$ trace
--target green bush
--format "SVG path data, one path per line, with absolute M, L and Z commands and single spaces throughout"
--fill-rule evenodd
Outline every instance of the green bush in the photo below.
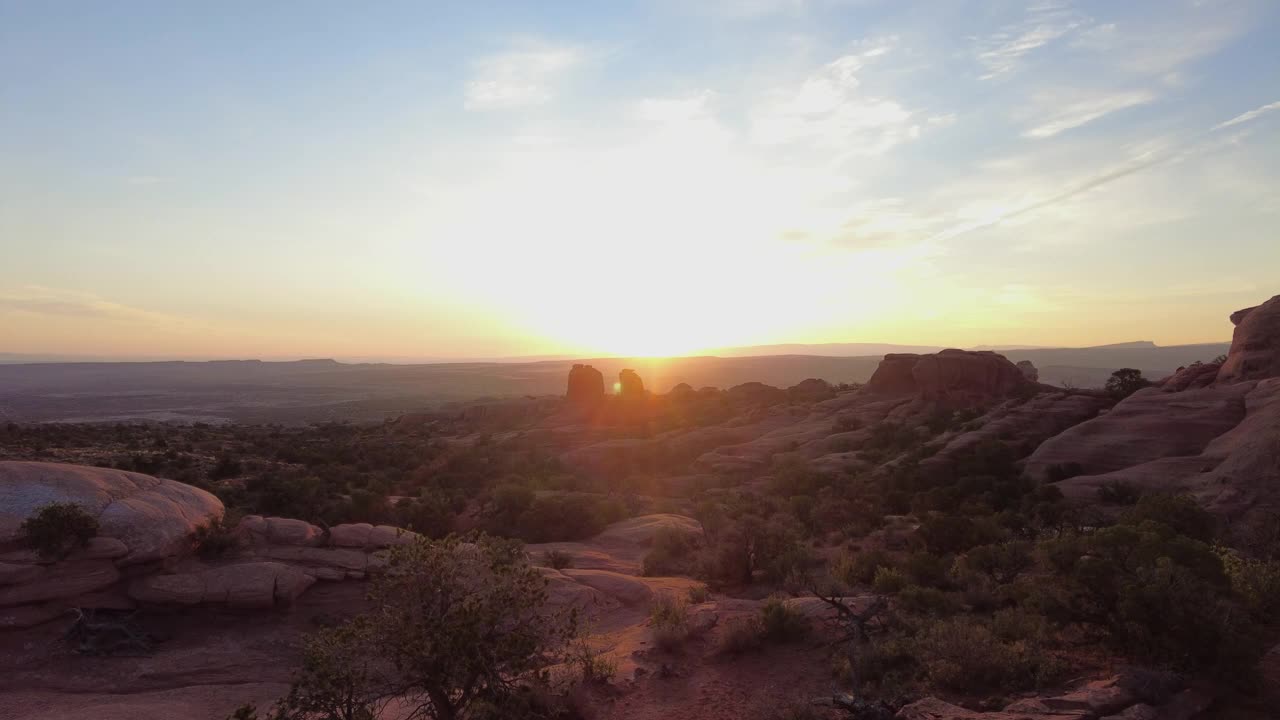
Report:
M 960 609 L 957 600 L 951 595 L 932 587 L 923 587 L 916 585 L 908 585 L 900 590 L 897 596 L 898 606 L 907 611 L 923 615 L 940 616 L 951 614 Z
M 98 531 L 98 521 L 75 503 L 52 503 L 42 507 L 33 515 L 22 522 L 20 529 L 26 544 L 44 559 L 62 559 L 78 548 L 86 547 Z
M 795 642 L 804 639 L 809 634 L 810 626 L 809 619 L 798 611 L 790 607 L 780 598 L 773 597 L 768 599 L 761 609 L 761 619 L 764 639 L 770 642 L 779 643 Z
M 1132 505 L 1138 502 L 1142 493 L 1132 484 L 1118 480 L 1110 480 L 1097 488 L 1097 497 L 1101 503 L 1116 505 Z
M 867 551 L 847 553 L 840 558 L 833 572 L 837 579 L 850 586 L 871 584 L 880 568 L 894 568 L 894 562 L 888 554 L 881 550 L 871 550 Z
M 690 587 L 687 592 L 688 601 L 693 604 L 699 604 L 707 602 L 710 597 L 710 593 L 709 588 L 705 585 L 696 585 Z
M 1132 368 L 1123 368 L 1113 372 L 1105 384 L 1105 389 L 1113 398 L 1122 399 L 1143 388 L 1148 387 L 1151 383 L 1144 378 L 1140 370 Z
M 1008 692 L 1027 689 L 1035 685 L 1039 668 L 1039 659 L 1031 655 L 1022 644 L 1002 642 L 987 626 L 969 618 L 956 618 L 939 621 L 929 626 L 915 639 L 914 646 L 931 681 L 948 690 L 968 693 L 990 691 Z

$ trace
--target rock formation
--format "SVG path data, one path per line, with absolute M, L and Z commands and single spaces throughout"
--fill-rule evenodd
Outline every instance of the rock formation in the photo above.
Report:
M 645 388 L 642 380 L 636 371 L 629 369 L 622 369 L 619 374 L 619 392 L 620 396 L 626 399 L 637 398 L 642 398 L 645 394 Z
M 1216 379 L 1218 383 L 1235 382 L 1244 380 L 1280 377 L 1280 294 L 1258 306 L 1237 311 L 1229 317 L 1235 327 L 1232 343 L 1227 359 L 1219 370 Z
M 1262 305 L 1231 315 L 1236 328 L 1231 351 L 1220 369 L 1211 363 L 1186 367 L 1157 386 L 1134 393 L 1103 415 L 1065 431 L 1040 445 L 1025 463 L 1031 477 L 1048 478 L 1053 468 L 1070 466 L 1080 474 L 1057 483 L 1067 497 L 1083 502 L 1095 501 L 1099 487 L 1120 482 L 1143 491 L 1185 492 L 1194 495 L 1206 508 L 1231 519 L 1251 522 L 1280 507 L 1280 446 L 1274 441 L 1280 430 L 1280 299 L 1279 295 Z
M 592 366 L 583 364 L 573 364 L 568 376 L 566 397 L 569 402 L 576 405 L 585 406 L 597 404 L 603 400 L 605 393 L 603 374 Z
M 1032 382 L 1039 382 L 1039 371 L 1030 360 L 1022 360 L 1016 363 L 1016 367 L 1020 370 L 1025 378 Z
M 921 399 L 956 406 L 980 405 L 1015 395 L 1033 388 L 1034 384 L 1020 369 L 1003 356 L 991 351 L 969 351 L 950 349 L 934 354 L 887 354 L 866 386 L 873 392 L 889 396 L 918 395 Z

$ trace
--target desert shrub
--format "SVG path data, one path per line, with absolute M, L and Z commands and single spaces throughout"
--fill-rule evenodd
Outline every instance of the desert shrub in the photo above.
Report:
M 906 611 L 923 615 L 940 616 L 952 614 L 960 609 L 957 600 L 952 596 L 934 587 L 924 587 L 917 585 L 907 585 L 900 590 L 897 595 L 898 606 Z
M 959 692 L 1010 691 L 1034 687 L 1039 663 L 1021 644 L 1002 642 L 986 625 L 968 618 L 954 618 L 939 621 L 925 628 L 913 643 L 930 680 L 943 688 Z
M 705 585 L 696 585 L 690 587 L 687 592 L 687 598 L 690 603 L 695 604 L 700 604 L 708 601 L 710 596 L 709 588 Z
M 649 608 L 650 624 L 656 645 L 665 652 L 680 648 L 689 637 L 688 607 L 684 601 L 668 593 L 661 593 L 655 597 Z
M 1132 508 L 1126 511 L 1121 521 L 1130 525 L 1139 525 L 1144 522 L 1155 522 L 1166 526 L 1175 533 L 1203 542 L 1212 542 L 1215 533 L 1216 523 L 1214 516 L 1204 509 L 1190 496 L 1159 493 L 1144 494 Z
M 757 715 L 758 720 L 823 720 L 824 716 L 811 702 L 803 700 L 794 700 L 780 703 L 774 707 L 763 710 Z
M 663 527 L 655 533 L 650 550 L 642 560 L 642 572 L 644 576 L 683 575 L 692 574 L 696 566 L 697 538 L 693 534 L 669 527 Z
M 209 478 L 215 481 L 240 476 L 243 472 L 243 466 L 240 460 L 232 455 L 222 454 L 218 459 L 212 468 L 209 473 Z
M 63 559 L 76 549 L 86 547 L 98 531 L 98 521 L 75 503 L 52 503 L 42 507 L 33 515 L 24 520 L 19 528 L 26 544 L 44 559 Z
M 1003 543 L 979 546 L 969 550 L 964 557 L 964 564 L 972 570 L 983 573 L 999 584 L 1006 584 L 1012 582 L 1020 575 L 1033 567 L 1034 563 L 1033 550 L 1031 543 L 1024 541 L 1011 541 Z
M 841 581 L 847 585 L 851 586 L 860 584 L 865 585 L 872 583 L 877 573 L 880 568 L 894 568 L 894 563 L 891 557 L 883 551 L 879 549 L 861 552 L 846 553 L 837 561 L 833 574 Z
M 1057 463 L 1049 465 L 1046 469 L 1046 478 L 1048 482 L 1055 483 L 1081 475 L 1084 471 L 1083 466 L 1077 462 L 1068 462 L 1066 463 Z
M 763 644 L 764 628 L 761 618 L 757 615 L 731 618 L 727 621 L 719 637 L 718 644 L 719 652 L 727 654 L 739 654 L 759 648 Z
M 880 567 L 876 572 L 872 584 L 874 591 L 881 594 L 894 594 L 900 591 L 908 583 L 906 577 L 899 571 L 893 568 L 885 567 Z
M 235 526 L 224 516 L 206 522 L 195 529 L 192 538 L 196 553 L 203 559 L 210 560 L 222 557 L 239 549 L 241 545 L 241 540 L 235 532 Z
M 576 631 L 576 615 L 546 611 L 546 579 L 529 564 L 519 544 L 482 535 L 466 545 L 454 537 L 441 541 L 420 540 L 391 550 L 388 571 L 377 578 L 370 592 L 371 611 L 345 624 L 319 632 L 308 640 L 301 668 L 287 697 L 279 703 L 280 717 L 292 720 L 371 720 L 392 695 L 410 701 L 407 711 L 418 717 L 441 719 L 473 716 L 482 707 L 506 707 L 528 697 L 528 685 L 545 682 L 544 657 L 560 652 Z
M 617 662 L 600 651 L 590 643 L 590 633 L 584 630 L 568 643 L 565 661 L 583 683 L 609 683 L 617 673 Z
M 953 554 L 963 552 L 975 546 L 1000 541 L 1003 534 L 1001 529 L 985 518 L 977 519 L 964 515 L 932 513 L 922 520 L 918 533 L 929 551 L 937 555 Z
M 1106 382 L 1105 389 L 1111 396 L 1117 399 L 1123 399 L 1143 388 L 1148 387 L 1151 383 L 1144 378 L 1140 370 L 1132 368 L 1123 368 L 1113 372 Z
M 572 567 L 573 563 L 573 556 L 566 552 L 561 550 L 552 549 L 545 552 L 543 558 L 544 565 L 558 570 Z
M 763 638 L 770 642 L 781 643 L 792 642 L 804 639 L 808 634 L 810 627 L 809 619 L 797 610 L 787 605 L 782 599 L 771 596 L 761 608 L 761 620 L 763 631 Z
M 1275 561 L 1249 558 L 1231 550 L 1219 549 L 1219 553 L 1233 592 L 1250 611 L 1263 621 L 1273 620 L 1280 616 L 1280 564 Z
M 947 587 L 949 570 L 952 564 L 949 558 L 937 556 L 927 552 L 915 552 L 908 557 L 902 568 L 907 578 L 913 583 L 923 586 L 937 588 Z
M 1119 480 L 1110 480 L 1097 488 L 1097 497 L 1101 503 L 1116 505 L 1133 505 L 1139 501 L 1141 493 L 1137 488 L 1130 483 Z

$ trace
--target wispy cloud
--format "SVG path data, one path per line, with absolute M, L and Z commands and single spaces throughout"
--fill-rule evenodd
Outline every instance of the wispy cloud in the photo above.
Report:
M 64 317 L 99 319 L 156 326 L 172 326 L 186 324 L 185 320 L 174 316 L 134 307 L 104 299 L 92 294 L 37 286 L 26 286 L 10 292 L 0 292 L 0 312 L 12 312 Z
M 1280 109 L 1280 101 L 1276 101 L 1259 107 L 1253 110 L 1243 113 L 1216 125 L 1211 129 L 1215 131 L 1249 122 L 1267 113 Z
M 1079 28 L 1087 22 L 1085 18 L 1065 4 L 1054 2 L 1042 2 L 1028 8 L 1024 17 L 1018 22 L 1005 26 L 992 35 L 976 39 L 977 49 L 976 59 L 987 71 L 981 79 L 991 79 L 1013 72 L 1028 54 L 1057 40 Z
M 498 110 L 513 109 L 546 103 L 554 97 L 554 83 L 568 70 L 581 60 L 582 52 L 574 47 L 527 42 L 514 49 L 482 58 L 476 63 L 474 75 L 466 85 L 465 96 L 465 108 L 472 110 Z
M 1059 94 L 1041 94 L 1035 104 L 1049 108 L 1053 108 L 1049 117 L 1044 118 L 1035 126 L 1025 132 L 1024 136 L 1032 138 L 1048 138 L 1089 123 L 1121 110 L 1152 102 L 1157 98 L 1154 93 L 1144 90 L 1109 92 L 1099 93 L 1089 97 L 1070 100 Z

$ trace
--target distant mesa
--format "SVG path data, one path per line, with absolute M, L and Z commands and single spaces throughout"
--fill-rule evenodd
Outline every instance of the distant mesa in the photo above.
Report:
M 890 354 L 885 357 L 868 383 L 868 388 L 875 393 L 892 396 L 917 395 L 925 400 L 942 402 L 959 406 L 985 403 L 990 400 L 1012 396 L 1030 389 L 1034 384 L 1024 369 L 1016 366 L 1001 354 L 988 351 L 971 351 L 948 349 L 935 354 Z
M 645 392 L 644 384 L 638 373 L 631 369 L 622 369 L 619 374 L 619 394 L 624 398 L 640 398 L 644 396 Z
M 586 406 L 598 404 L 603 401 L 605 393 L 603 374 L 590 365 L 582 364 L 574 364 L 569 372 L 566 397 L 570 403 L 581 406 Z

